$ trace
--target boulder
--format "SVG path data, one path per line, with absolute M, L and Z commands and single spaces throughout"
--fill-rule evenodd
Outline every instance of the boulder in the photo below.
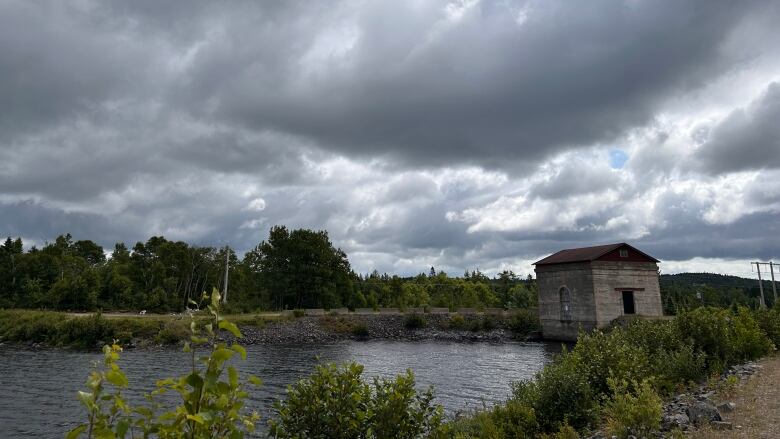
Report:
M 662 425 L 664 430 L 671 430 L 677 428 L 684 429 L 690 423 L 690 419 L 686 414 L 682 413 L 676 413 L 678 414 L 667 415 L 663 417 Z
M 716 407 L 711 402 L 705 401 L 697 401 L 686 409 L 686 413 L 691 422 L 697 426 L 716 421 L 722 421 L 721 415 Z

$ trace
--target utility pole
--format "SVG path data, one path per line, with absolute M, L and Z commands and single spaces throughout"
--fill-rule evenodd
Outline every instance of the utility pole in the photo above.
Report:
M 763 265 L 769 267 L 772 288 L 774 300 L 774 303 L 777 303 L 777 288 L 775 283 L 774 270 L 774 266 L 779 264 L 775 264 L 771 261 L 769 262 L 751 262 L 751 267 L 755 263 L 758 276 L 759 284 L 761 295 L 761 306 L 766 307 L 765 299 L 764 295 L 763 282 L 761 276 L 761 271 L 760 266 Z
M 777 292 L 775 283 L 774 272 L 774 265 L 772 261 L 769 262 L 770 269 L 772 286 L 774 298 L 774 304 L 777 304 Z
M 227 303 L 228 287 L 229 265 L 229 248 L 227 245 L 225 248 L 226 255 L 225 270 L 224 282 L 225 281 L 224 285 L 223 298 L 223 303 Z M 763 294 L 762 292 L 762 296 L 763 298 Z
M 758 280 L 760 289 L 760 304 L 761 308 L 766 308 L 764 294 L 763 285 L 761 277 L 760 264 L 759 262 L 755 262 L 758 276 Z

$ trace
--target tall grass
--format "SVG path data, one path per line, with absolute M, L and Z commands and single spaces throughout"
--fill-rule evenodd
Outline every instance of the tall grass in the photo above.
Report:
M 90 348 L 117 340 L 125 344 L 135 339 L 167 344 L 177 343 L 188 335 L 185 321 L 168 318 L 128 317 L 107 319 L 99 313 L 88 316 L 72 316 L 64 313 L 41 311 L 13 310 L 1 310 L 0 315 L 0 336 L 4 341 L 43 343 L 53 346 L 64 347 Z

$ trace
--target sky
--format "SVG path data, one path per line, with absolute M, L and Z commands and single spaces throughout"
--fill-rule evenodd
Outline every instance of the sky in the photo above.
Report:
M 67 232 L 112 248 L 115 242 L 135 243 L 156 235 L 200 245 L 223 246 L 245 253 L 267 237 L 271 225 L 327 230 L 334 244 L 346 251 L 354 269 L 411 275 L 437 268 L 459 276 L 465 270 L 530 272 L 534 261 L 561 249 L 625 241 L 662 260 L 661 272 L 706 271 L 752 276 L 749 261 L 780 258 L 780 2 L 762 1 L 465 1 L 248 1 L 0 0 L 0 235 L 22 237 L 28 245 L 41 244 Z

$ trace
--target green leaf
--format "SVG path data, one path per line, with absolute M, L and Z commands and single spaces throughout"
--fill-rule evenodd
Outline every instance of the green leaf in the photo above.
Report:
M 78 398 L 82 404 L 86 406 L 86 408 L 91 409 L 91 408 L 93 404 L 93 396 L 91 393 L 80 391 L 78 391 Z
M 234 367 L 229 365 L 228 370 L 228 371 L 230 386 L 234 388 L 238 385 L 238 373 Z
M 87 425 L 83 424 L 81 424 L 73 429 L 67 433 L 66 438 L 67 439 L 75 439 L 79 437 L 87 428 Z
M 232 333 L 235 337 L 239 338 L 243 337 L 237 326 L 231 322 L 224 320 L 223 320 L 219 322 L 219 328 L 225 330 L 227 330 Z
M 204 417 L 200 414 L 195 414 L 197 415 L 188 415 L 185 417 L 189 420 L 195 421 L 196 422 L 200 424 L 204 424 L 206 422 L 205 421 Z
M 117 423 L 116 430 L 116 436 L 120 438 L 124 438 L 129 427 L 129 421 L 126 419 L 122 419 Z
M 247 356 L 247 354 L 246 349 L 242 346 L 237 344 L 233 344 L 230 348 L 241 355 L 242 360 L 246 360 Z
M 193 374 L 188 375 L 186 379 L 186 383 L 195 389 L 202 387 L 203 383 L 203 379 L 197 374 L 195 373 L 191 373 Z
M 249 375 L 248 380 L 251 383 L 256 386 L 261 386 L 263 383 L 263 381 L 259 378 L 258 377 L 253 375 Z
M 106 373 L 106 379 L 111 383 L 118 387 L 125 387 L 128 385 L 128 381 L 124 373 L 117 371 L 113 370 Z
M 212 354 L 211 359 L 218 362 L 223 362 L 231 358 L 235 353 L 234 351 L 222 348 L 215 350 Z

